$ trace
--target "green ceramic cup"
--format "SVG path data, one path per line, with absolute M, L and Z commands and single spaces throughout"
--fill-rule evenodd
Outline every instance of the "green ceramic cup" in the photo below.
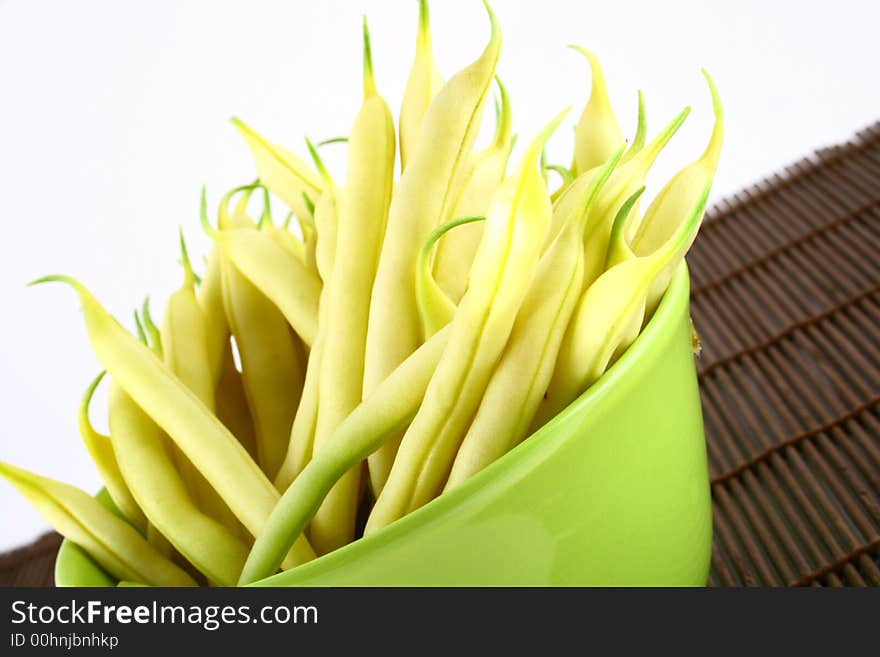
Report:
M 689 323 L 689 277 L 682 263 L 656 313 L 637 340 L 597 383 L 533 436 L 463 484 L 380 531 L 297 568 L 263 580 L 259 585 L 271 586 L 646 585 L 701 586 L 706 583 L 711 555 L 711 503 L 703 427 Z M 62 586 L 107 586 L 115 583 L 78 548 L 65 539 L 56 561 L 56 582 Z

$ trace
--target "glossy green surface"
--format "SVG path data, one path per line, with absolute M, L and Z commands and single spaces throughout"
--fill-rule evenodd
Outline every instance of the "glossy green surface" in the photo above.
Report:
M 382 530 L 309 563 L 260 582 L 268 586 L 481 585 L 705 585 L 711 552 L 711 504 L 703 428 L 689 323 L 689 281 L 686 267 L 681 265 L 653 319 L 625 354 L 598 382 L 544 428 L 464 484 Z M 56 581 L 61 585 L 89 585 L 98 580 L 97 568 L 65 540 L 56 565 Z

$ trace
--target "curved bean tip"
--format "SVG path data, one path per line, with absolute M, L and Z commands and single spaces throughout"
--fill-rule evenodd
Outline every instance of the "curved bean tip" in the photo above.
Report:
M 323 140 L 316 145 L 320 147 L 327 145 L 338 143 L 348 143 L 348 136 L 338 136 L 340 137 L 335 137 Z
M 262 187 L 263 197 L 263 209 L 257 224 L 257 228 L 260 229 L 267 225 L 273 225 L 271 210 L 271 205 L 269 193 L 267 187 Z
M 231 124 L 235 127 L 238 132 L 244 136 L 255 136 L 253 130 L 243 121 L 239 118 L 235 116 L 229 118 Z
M 589 209 L 594 200 L 611 176 L 618 164 L 621 160 L 626 149 L 626 144 L 622 144 L 598 169 L 591 179 L 587 188 L 584 193 L 580 207 L 580 213 L 577 220 L 581 231 L 585 230 L 587 220 L 589 216 Z
M 628 197 L 620 208 L 614 220 L 611 231 L 611 243 L 613 244 L 616 239 L 622 239 L 624 234 L 624 229 L 631 211 L 636 202 L 645 190 L 645 186 L 643 184 L 639 189 Z
M 419 0 L 419 25 L 420 35 L 429 33 L 430 21 L 429 8 L 427 0 Z
M 494 74 L 493 78 L 498 88 L 500 94 L 502 111 L 507 110 L 509 113 L 510 109 L 510 100 L 508 92 L 501 78 L 498 74 Z
M 608 252 L 605 258 L 605 270 L 621 262 L 625 258 L 624 254 L 628 254 L 632 257 L 632 250 L 626 242 L 626 226 L 629 221 L 630 212 L 645 190 L 645 186 L 643 184 L 636 192 L 632 194 L 623 203 L 618 211 L 611 226 L 611 235 L 608 244 Z
M 628 159 L 643 148 L 645 142 L 647 130 L 647 124 L 644 95 L 641 89 L 637 91 L 638 101 L 637 126 L 635 135 L 626 154 L 626 159 Z
M 597 56 L 590 50 L 576 44 L 570 44 L 566 47 L 573 50 L 586 58 L 590 67 L 591 73 L 593 77 L 593 88 L 604 82 L 604 76 Z
M 713 79 L 705 68 L 701 68 L 701 72 L 706 80 L 709 87 L 713 105 L 713 111 L 716 119 L 720 121 L 723 117 L 723 109 L 720 95 Z
M 148 332 L 154 332 L 158 333 L 158 329 L 152 318 L 150 310 L 150 296 L 146 295 L 142 305 L 141 312 L 144 324 Z
M 0 475 L 1 475 L 13 484 L 20 479 L 20 469 L 4 461 L 0 460 Z
M 507 91 L 499 76 L 496 74 L 494 77 L 495 82 L 498 87 L 500 95 L 500 104 L 496 101 L 496 132 L 494 138 L 494 145 L 497 147 L 502 147 L 511 140 L 512 126 L 512 116 L 510 99 Z
M 562 180 L 562 184 L 566 186 L 570 185 L 574 180 L 574 176 L 571 171 L 571 170 L 564 166 L 553 164 L 545 164 L 544 169 L 552 171 L 558 174 Z
M 489 18 L 491 26 L 491 32 L 490 43 L 501 39 L 501 33 L 500 24 L 488 0 L 483 0 L 483 3 Z
M 200 216 L 200 223 L 206 235 L 212 238 L 214 237 L 217 231 L 211 224 L 208 215 L 206 195 L 206 187 L 204 184 L 201 189 L 199 216 Z
M 432 231 L 421 246 L 419 256 L 424 259 L 429 256 L 436 242 L 449 231 L 454 228 L 462 225 L 479 221 L 485 221 L 486 217 L 482 215 L 474 215 L 472 216 L 466 216 L 458 217 L 443 224 Z
M 305 141 L 311 158 L 314 164 L 316 169 L 321 177 L 329 187 L 332 183 L 332 179 L 322 159 L 315 146 L 306 135 Z M 318 143 L 319 146 L 326 143 L 330 143 L 341 138 L 337 138 Z
M 603 70 L 597 56 L 591 51 L 578 45 L 573 44 L 568 47 L 584 56 L 588 61 L 591 74 L 591 88 L 589 104 L 598 103 L 608 106 L 607 111 L 611 111 L 609 98 Z
M 485 216 L 465 216 L 451 220 L 434 229 L 425 241 L 419 251 L 416 270 L 416 300 L 422 324 L 424 338 L 428 339 L 450 322 L 455 312 L 456 306 L 453 302 L 433 279 L 431 257 L 435 244 L 450 230 L 462 225 L 479 221 L 485 221 Z
M 529 148 L 529 152 L 523 158 L 527 160 L 532 159 L 538 160 L 543 153 L 545 145 L 555 131 L 571 110 L 571 104 L 549 121 L 535 138 Z
M 311 215 L 314 216 L 315 212 L 315 204 L 306 192 L 302 192 L 303 201 Z M 290 224 L 290 220 L 293 215 L 294 214 L 290 213 L 287 218 L 285 222 L 285 228 Z
M 711 169 L 713 176 L 718 164 L 723 143 L 725 129 L 724 124 L 723 108 L 719 92 L 713 80 L 706 69 L 700 69 L 709 87 L 713 106 L 714 117 L 715 121 L 709 141 L 703 154 L 700 159 L 707 166 Z
M 152 351 L 161 358 L 163 351 L 162 337 L 159 329 L 153 321 L 150 311 L 150 298 L 147 294 L 142 305 L 141 313 L 146 333 L 149 339 L 147 345 Z
M 89 424 L 89 407 L 95 391 L 107 373 L 106 370 L 102 370 L 88 386 L 82 398 L 79 410 L 79 418 L 81 422 Z
M 31 489 L 34 484 L 34 479 L 38 480 L 43 478 L 24 469 L 15 466 L 7 462 L 0 460 L 0 476 L 4 477 L 9 483 L 20 490 L 22 486 L 27 489 Z
M 195 275 L 192 268 L 186 245 L 182 226 L 179 226 L 179 240 L 181 255 L 181 263 L 184 269 L 184 285 L 192 288 L 195 283 Z
M 90 401 L 96 389 L 107 373 L 106 370 L 102 370 L 92 381 L 87 388 L 85 397 L 87 402 Z
M 139 339 L 141 343 L 148 346 L 148 343 L 145 331 L 138 312 L 136 309 L 133 314 L 136 330 Z
M 363 19 L 363 71 L 364 97 L 365 99 L 377 93 L 375 82 L 372 58 L 371 44 L 367 18 L 364 14 Z
M 638 98 L 638 108 L 637 129 L 637 133 L 641 133 L 643 134 L 646 128 L 646 113 L 644 95 L 642 90 L 638 90 L 637 94 Z
M 76 289 L 82 286 L 77 280 L 67 275 L 54 274 L 50 275 L 44 276 L 29 282 L 26 286 L 34 286 L 50 282 L 60 282 L 65 283 Z

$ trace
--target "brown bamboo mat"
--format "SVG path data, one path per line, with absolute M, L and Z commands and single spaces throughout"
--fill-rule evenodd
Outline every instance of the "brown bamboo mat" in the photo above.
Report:
M 843 145 L 824 150 L 787 168 L 784 172 L 716 206 L 708 216 L 689 260 L 692 273 L 692 316 L 704 348 L 698 364 L 707 437 L 714 506 L 715 547 L 710 580 L 711 585 L 755 585 L 880 586 L 880 290 L 880 122 Z
M 712 209 L 688 258 L 692 275 L 692 315 L 704 349 L 698 361 L 714 504 L 715 546 L 709 583 L 714 586 L 749 585 L 880 586 L 880 263 L 880 126 L 878 122 L 842 145 L 823 150 Z M 0 556 L 0 585 L 50 585 L 58 537 L 50 533 L 28 547 Z
M 0 555 L 0 586 L 19 586 L 42 587 L 54 585 L 54 565 L 55 557 L 61 542 L 61 538 L 57 533 L 51 532 L 45 534 L 30 544 L 12 551 Z

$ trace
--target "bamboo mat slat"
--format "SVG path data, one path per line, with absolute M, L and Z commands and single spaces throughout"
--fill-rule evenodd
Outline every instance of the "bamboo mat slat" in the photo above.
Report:
M 704 348 L 698 362 L 714 508 L 714 545 L 710 586 L 880 586 L 880 126 L 877 122 L 841 145 L 825 148 L 712 208 L 688 259 L 692 276 L 692 316 Z M 0 585 L 50 586 L 59 536 L 49 533 L 28 546 L 0 556 Z
M 41 587 L 54 586 L 54 565 L 55 557 L 61 542 L 61 538 L 57 533 L 49 532 L 27 545 L 0 555 L 0 586 Z
M 692 316 L 704 349 L 698 363 L 714 503 L 715 540 L 710 584 L 720 586 L 880 586 L 880 238 L 880 124 L 874 124 L 843 145 L 825 149 L 721 203 L 709 213 L 689 259 L 692 275 Z

